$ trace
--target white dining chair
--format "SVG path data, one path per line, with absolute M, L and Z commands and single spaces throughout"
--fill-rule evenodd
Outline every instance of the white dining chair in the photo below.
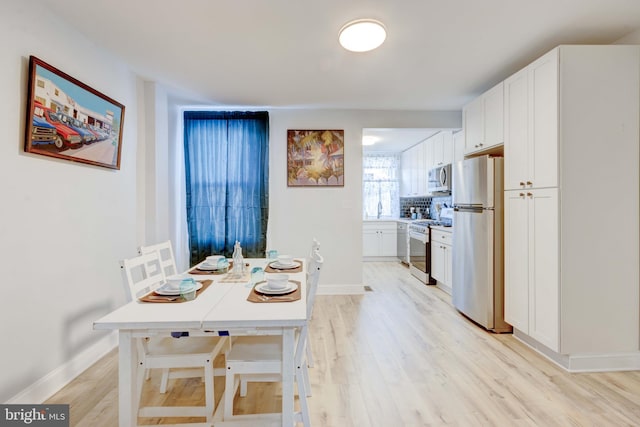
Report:
M 281 380 L 282 360 L 282 340 L 280 336 L 245 336 L 236 338 L 230 350 L 225 354 L 226 371 L 223 416 L 224 420 L 233 420 L 233 403 L 238 387 L 240 387 L 240 396 L 246 396 L 248 382 L 272 382 Z M 306 426 L 310 426 L 309 410 L 306 398 L 311 395 L 306 358 L 306 348 L 308 344 L 308 324 L 299 330 L 296 338 L 295 363 L 295 378 L 298 389 L 298 396 L 301 410 L 296 418 Z M 317 250 L 308 262 L 307 275 L 307 323 L 311 316 L 318 285 L 318 281 L 324 260 Z
M 208 424 L 212 422 L 214 406 L 214 369 L 213 365 L 215 357 L 223 351 L 227 337 L 202 336 L 174 338 L 167 335 L 140 339 L 136 340 L 138 363 L 134 408 L 139 417 L 205 417 Z M 146 369 L 170 369 L 169 378 L 180 378 L 203 377 L 205 388 L 205 405 L 195 406 L 157 406 L 140 408 L 141 395 Z M 153 291 L 166 282 L 158 252 L 153 251 L 149 253 L 121 261 L 121 267 L 132 298 L 137 299 Z M 166 384 L 162 385 L 166 391 Z
M 162 242 L 151 245 L 143 245 L 138 248 L 138 253 L 141 255 L 157 252 L 161 262 L 161 267 L 166 279 L 166 277 L 177 274 L 178 271 L 170 239 Z M 162 376 L 160 390 L 161 393 L 165 393 L 167 388 L 168 381 L 171 376 L 171 371 L 166 367 L 162 372 Z M 147 368 L 145 376 L 146 380 L 150 378 L 150 372 Z
M 170 239 L 156 244 L 139 246 L 138 253 L 141 255 L 147 254 L 153 252 L 158 252 L 165 277 L 177 274 L 178 271 Z
M 323 259 L 320 253 L 320 244 L 316 238 L 313 238 L 312 245 L 308 261 L 310 266 L 314 261 L 316 262 Z M 311 341 L 308 337 L 306 348 L 306 362 L 308 367 L 314 367 L 314 362 L 310 343 Z M 312 312 L 315 299 L 315 293 L 311 298 L 310 304 L 311 306 L 311 311 L 309 311 L 308 319 L 310 322 L 311 318 Z M 315 280 L 319 279 L 319 270 L 317 273 L 318 277 Z M 310 390 L 308 395 L 310 397 Z

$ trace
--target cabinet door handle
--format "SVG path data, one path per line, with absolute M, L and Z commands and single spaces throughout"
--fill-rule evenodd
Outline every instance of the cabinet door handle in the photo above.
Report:
M 519 193 L 520 198 L 521 197 L 524 197 L 526 195 L 523 193 Z
M 531 181 L 527 181 L 526 183 L 528 186 L 532 186 L 532 182 Z
M 519 185 L 523 187 L 525 186 L 525 183 L 522 181 L 521 182 L 520 180 Z
M 532 197 L 533 194 L 531 192 L 527 192 L 527 196 L 530 197 Z

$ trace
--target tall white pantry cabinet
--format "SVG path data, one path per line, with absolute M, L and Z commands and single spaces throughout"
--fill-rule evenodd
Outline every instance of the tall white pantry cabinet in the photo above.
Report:
M 569 370 L 599 370 L 640 369 L 640 47 L 631 45 L 583 46 L 559 46 L 504 81 L 505 231 L 505 320 L 514 326 L 515 335 Z

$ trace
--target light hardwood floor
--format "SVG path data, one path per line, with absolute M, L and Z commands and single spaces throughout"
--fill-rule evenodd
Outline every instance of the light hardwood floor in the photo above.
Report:
M 311 326 L 312 348 L 316 366 L 310 370 L 313 396 L 309 400 L 312 424 L 316 427 L 415 426 L 640 426 L 640 372 L 591 373 L 569 374 L 509 335 L 491 334 L 472 324 L 454 309 L 447 294 L 436 288 L 423 285 L 408 274 L 408 269 L 397 263 L 364 263 L 364 282 L 372 290 L 360 296 L 318 296 Z M 117 426 L 117 354 L 114 350 L 50 399 L 48 403 L 69 403 L 71 407 L 71 426 Z M 236 398 L 235 413 L 277 412 L 280 404 L 280 390 L 276 383 L 250 385 L 247 398 Z M 203 384 L 198 380 L 173 380 L 170 392 L 160 398 L 177 405 L 203 398 Z M 220 398 L 224 386 L 221 378 L 216 380 L 216 399 Z M 155 372 L 146 387 L 158 387 L 159 375 Z M 145 401 L 158 399 L 155 393 L 145 392 Z M 157 424 L 161 420 L 149 419 L 144 423 Z

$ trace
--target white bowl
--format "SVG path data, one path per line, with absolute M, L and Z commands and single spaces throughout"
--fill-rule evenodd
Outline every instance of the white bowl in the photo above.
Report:
M 279 255 L 277 258 L 277 262 L 281 265 L 289 265 L 293 264 L 293 257 L 290 255 Z
M 166 289 L 171 290 L 178 290 L 180 287 L 182 280 L 186 277 L 184 277 L 180 275 L 171 275 L 173 276 L 168 276 L 166 279 L 167 284 L 165 286 Z
M 275 290 L 285 289 L 288 284 L 288 274 L 269 274 L 266 278 L 267 283 L 269 288 Z

